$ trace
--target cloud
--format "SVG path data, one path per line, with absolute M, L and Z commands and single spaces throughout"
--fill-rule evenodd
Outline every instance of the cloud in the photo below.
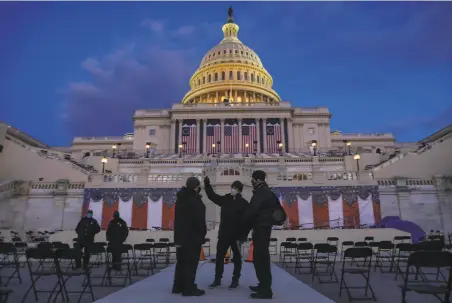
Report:
M 162 20 L 146 19 L 141 22 L 141 24 L 142 26 L 149 29 L 154 32 L 158 33 L 162 33 L 164 30 L 164 28 L 165 22 Z
M 131 119 L 135 110 L 142 108 L 162 108 L 169 107 L 174 103 L 178 103 L 189 89 L 188 83 L 191 75 L 196 69 L 205 51 L 204 47 L 195 48 L 186 43 L 181 43 L 185 48 L 179 47 L 177 38 L 171 39 L 167 38 L 154 41 L 147 36 L 144 43 L 135 43 L 124 45 L 100 58 L 87 58 L 81 62 L 81 68 L 88 74 L 90 81 L 71 82 L 62 92 L 64 101 L 60 115 L 71 136 L 93 136 L 120 135 L 132 131 L 133 123 Z M 162 22 L 149 19 L 141 22 L 161 36 L 170 37 Z M 185 26 L 178 29 L 177 34 L 182 35 L 187 35 L 196 30 L 204 37 L 203 26 Z M 193 41 L 194 45 L 199 41 Z
M 177 36 L 187 36 L 192 34 L 195 30 L 195 26 L 187 25 L 185 26 L 180 27 L 173 33 Z

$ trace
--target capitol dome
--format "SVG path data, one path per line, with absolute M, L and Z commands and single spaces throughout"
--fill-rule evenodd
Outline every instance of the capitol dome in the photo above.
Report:
M 228 21 L 222 28 L 224 36 L 223 40 L 217 45 L 208 51 L 203 58 L 199 67 L 190 79 L 190 90 L 184 97 L 182 103 L 196 104 L 199 103 L 218 103 L 227 100 L 231 103 L 254 103 L 259 102 L 272 103 L 281 101 L 279 95 L 272 89 L 273 81 L 271 76 L 264 67 L 258 55 L 250 48 L 241 42 L 238 38 L 239 26 L 234 21 L 231 7 L 228 14 Z

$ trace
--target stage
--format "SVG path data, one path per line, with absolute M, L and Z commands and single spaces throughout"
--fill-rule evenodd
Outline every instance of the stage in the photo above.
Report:
M 152 302 L 155 303 L 163 302 L 167 303 L 186 302 L 209 303 L 207 302 L 226 303 L 239 303 L 251 301 L 255 301 L 249 297 L 251 292 L 248 287 L 250 285 L 256 285 L 257 281 L 255 275 L 253 264 L 244 262 L 242 271 L 242 275 L 239 288 L 232 291 L 227 288 L 231 280 L 233 264 L 225 265 L 225 270 L 222 287 L 210 290 L 207 286 L 213 281 L 214 271 L 214 263 L 205 262 L 200 262 L 197 275 L 197 283 L 199 288 L 206 290 L 206 294 L 201 297 L 183 297 L 180 295 L 175 295 L 171 293 L 174 270 L 174 265 L 171 266 L 154 275 L 116 292 L 95 302 L 100 303 L 121 303 L 125 302 L 144 303 Z M 297 302 L 301 300 L 305 302 L 328 303 L 334 302 L 311 288 L 282 269 L 273 264 L 272 265 L 274 301 L 283 302 Z

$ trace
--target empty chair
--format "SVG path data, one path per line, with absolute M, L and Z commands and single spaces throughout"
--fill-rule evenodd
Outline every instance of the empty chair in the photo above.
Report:
M 210 238 L 205 238 L 204 244 L 202 245 L 202 249 L 203 249 L 206 256 L 210 256 L 211 254 L 211 245 Z
M 269 249 L 270 254 L 273 255 L 277 255 L 278 251 L 278 239 L 276 238 L 270 238 Z
M 302 242 L 297 244 L 297 249 L 296 262 L 295 267 L 295 271 L 301 274 L 304 273 L 312 273 L 312 268 L 314 253 L 314 247 L 312 243 Z M 308 267 L 309 271 L 306 272 L 301 270 Z
M 14 270 L 9 272 L 7 276 L 0 277 L 0 282 L 3 286 L 7 286 L 11 279 L 16 278 L 22 283 L 22 279 L 20 273 L 20 268 L 19 257 L 17 253 L 16 248 L 13 243 L 5 243 L 1 242 L 0 245 L 0 269 L 6 268 L 10 268 Z M 6 282 L 3 281 L 2 278 L 6 278 Z
M 338 279 L 335 270 L 335 264 L 337 256 L 337 246 L 332 245 L 325 243 L 319 243 L 314 245 L 314 256 L 312 264 L 312 281 L 314 281 L 314 278 L 317 277 L 319 283 L 337 283 Z M 329 280 L 321 279 L 322 275 L 323 276 L 329 277 Z
M 374 241 L 374 237 L 372 236 L 366 236 L 364 239 L 365 242 L 373 242 Z
M 144 276 L 148 276 L 150 272 L 153 275 L 153 270 L 155 266 L 153 258 L 153 253 L 154 245 L 150 243 L 144 243 L 142 244 L 135 244 L 134 247 L 135 260 L 134 269 L 136 276 L 143 276 L 139 270 L 145 270 Z
M 327 244 L 333 245 L 336 246 L 338 245 L 339 238 L 337 237 L 328 237 L 327 240 Z
M 299 244 L 300 243 L 307 242 L 307 238 L 303 237 L 299 237 L 297 240 Z
M 345 250 L 342 262 L 341 277 L 339 295 L 340 297 L 342 294 L 342 290 L 345 289 L 348 295 L 349 301 L 355 300 L 366 299 L 372 299 L 376 301 L 375 295 L 370 283 L 371 264 L 373 253 L 371 248 L 367 247 L 353 247 Z M 347 275 L 351 275 L 355 276 L 359 275 L 363 277 L 365 281 L 364 286 L 348 286 L 345 277 Z M 364 297 L 353 297 L 350 292 L 350 289 L 364 289 Z M 362 259 L 364 266 L 360 265 L 358 266 L 355 261 Z M 371 293 L 371 297 L 368 296 L 369 289 Z
M 382 241 L 378 244 L 377 251 L 375 254 L 375 261 L 374 270 L 375 272 L 377 268 L 380 268 L 380 272 L 391 272 L 394 264 L 394 244 L 393 244 L 389 241 Z M 386 267 L 388 270 L 384 270 Z
M 287 237 L 285 241 L 288 242 L 295 242 L 298 240 L 294 237 L 288 237 L 288 239 Z
M 280 246 L 280 261 L 284 267 L 288 268 L 292 267 L 291 264 L 295 265 L 296 261 L 297 251 L 297 243 L 293 242 L 282 242 Z
M 409 256 L 404 277 L 404 283 L 400 286 L 402 293 L 402 302 L 406 303 L 406 293 L 412 291 L 421 294 L 428 294 L 433 295 L 438 298 L 441 302 L 450 302 L 451 287 L 452 281 L 452 255 L 450 252 L 442 251 L 416 251 Z M 416 274 L 414 280 L 409 280 L 409 275 L 411 267 L 414 267 L 416 272 L 423 276 L 423 269 L 437 269 L 438 272 L 445 268 L 448 272 L 448 277 L 444 283 L 439 284 L 427 283 L 428 280 L 423 277 L 419 279 Z M 444 300 L 440 299 L 440 295 L 444 295 Z

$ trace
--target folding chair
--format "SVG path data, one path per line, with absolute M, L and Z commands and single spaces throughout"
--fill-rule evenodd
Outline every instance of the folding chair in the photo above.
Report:
M 297 240 L 298 243 L 302 243 L 305 242 L 303 243 L 307 242 L 307 238 L 303 237 L 299 237 Z
M 62 287 L 62 284 L 57 273 L 55 266 L 50 266 L 44 267 L 43 264 L 48 264 L 51 262 L 55 263 L 55 257 L 54 253 L 51 249 L 41 248 L 30 248 L 26 250 L 27 267 L 30 275 L 31 285 L 25 293 L 24 297 L 22 299 L 22 303 L 24 303 L 30 291 L 33 290 L 36 302 L 39 300 L 38 293 L 49 293 L 48 302 L 52 298 L 53 294 L 57 291 L 57 297 Z M 55 286 L 51 290 L 47 289 L 37 289 L 37 282 L 43 277 L 49 277 L 51 276 L 55 276 L 56 280 Z M 63 300 L 65 299 L 63 293 L 61 293 Z
M 28 244 L 24 242 L 15 242 L 14 245 L 15 246 L 18 257 L 18 259 L 19 267 L 24 268 L 25 268 L 26 260 L 25 254 L 27 249 L 28 249 Z
M 285 242 L 297 242 L 297 239 L 294 237 L 290 237 L 286 238 Z
M 210 256 L 211 254 L 211 245 L 210 240 L 209 238 L 205 238 L 205 241 L 202 247 L 204 251 L 204 253 L 206 256 Z
M 107 252 L 105 242 L 94 242 L 89 249 L 90 257 L 88 267 L 91 272 L 90 278 L 91 282 L 95 279 L 101 279 L 101 282 L 97 284 L 90 284 L 94 287 L 99 287 L 104 285 L 105 273 L 107 269 Z M 97 268 L 104 268 L 104 271 L 102 275 L 93 275 L 93 269 Z
M 452 289 L 451 285 L 452 283 L 452 253 L 445 251 L 416 251 L 411 254 L 408 259 L 407 266 L 404 278 L 404 284 L 400 286 L 402 293 L 402 303 L 406 303 L 406 293 L 412 291 L 421 294 L 429 294 L 434 296 L 441 302 L 450 302 L 450 296 Z M 438 271 L 445 269 L 449 271 L 448 277 L 446 281 L 428 281 L 423 274 L 423 269 L 437 269 Z M 414 267 L 416 270 L 416 276 L 415 280 L 408 280 L 410 271 L 410 267 Z M 422 279 L 420 282 L 417 278 L 418 273 L 420 273 Z M 444 295 L 444 299 L 441 299 L 440 295 Z
M 0 276 L 0 285 L 7 286 L 11 279 L 16 278 L 18 279 L 20 284 L 22 284 L 22 278 L 21 280 L 19 261 L 19 257 L 16 251 L 16 249 L 13 243 L 6 243 L 2 242 L 4 243 L 0 243 L 0 271 L 7 269 L 13 269 L 7 276 Z M 6 278 L 6 282 L 3 282 L 3 278 Z
M 327 244 L 335 246 L 339 245 L 338 244 L 339 238 L 337 237 L 328 237 L 327 240 Z
M 61 261 L 65 261 L 69 263 L 74 263 L 78 259 L 82 258 L 82 253 L 79 249 L 73 248 L 67 248 L 65 249 L 60 249 L 55 251 L 55 266 L 57 274 L 61 284 L 61 287 L 57 293 L 56 297 L 58 297 L 58 293 L 63 293 L 66 297 L 67 301 L 69 301 L 69 293 L 75 293 L 80 294 L 78 301 L 79 303 L 82 297 L 85 293 L 89 293 L 93 302 L 95 299 L 92 287 L 90 275 L 91 274 L 89 270 L 81 269 L 73 269 L 70 267 L 63 270 L 61 266 Z M 66 286 L 68 281 L 71 277 L 84 277 L 83 284 L 83 289 L 80 291 L 72 290 L 68 290 Z
M 129 244 L 123 244 L 121 245 L 111 246 L 107 246 L 106 268 L 103 281 L 103 286 L 115 287 L 120 286 L 125 287 L 128 281 L 130 286 L 132 283 L 131 277 L 132 275 L 132 270 L 135 263 L 133 256 L 133 247 Z M 123 285 L 113 284 L 112 278 L 123 278 L 124 280 Z M 113 262 L 113 253 L 115 252 L 119 253 L 121 259 L 119 263 Z M 115 270 L 115 275 L 112 275 L 112 270 Z M 128 253 L 132 251 L 132 258 L 130 253 Z M 132 265 L 130 264 L 130 260 L 132 260 Z M 126 269 L 125 271 L 123 265 L 125 265 Z M 108 280 L 108 284 L 104 283 Z
M 374 242 L 374 237 L 372 236 L 367 236 L 364 238 L 364 242 L 367 242 L 369 245 L 369 242 Z
M 150 243 L 144 243 L 142 244 L 135 244 L 134 247 L 135 260 L 134 269 L 135 276 L 149 276 L 150 271 L 152 275 L 155 267 L 153 256 L 154 245 Z M 139 273 L 139 269 L 147 270 L 145 274 Z
M 326 243 L 319 243 L 314 245 L 314 256 L 312 264 L 312 283 L 316 276 L 319 283 L 337 283 L 338 279 L 335 270 L 335 264 L 337 256 L 337 247 Z M 329 280 L 322 280 L 321 276 L 329 277 Z M 320 270 L 318 265 L 321 265 L 320 269 L 324 269 L 324 271 Z
M 395 245 L 403 243 L 407 243 L 410 244 L 411 242 L 411 237 L 409 236 L 395 236 L 393 240 L 393 244 Z
M 341 244 L 341 260 L 343 257 L 343 255 L 346 249 L 354 246 L 354 242 L 352 241 L 343 241 Z
M 156 267 L 157 268 L 159 264 L 163 264 L 165 266 L 163 267 L 168 267 L 169 263 L 169 244 L 167 243 L 155 243 L 154 246 L 154 263 Z
M 394 258 L 393 254 L 394 250 L 394 244 L 393 244 L 389 241 L 383 241 L 378 244 L 377 252 L 375 254 L 375 260 L 374 271 L 376 271 L 378 267 L 382 273 L 387 273 L 392 271 Z M 388 268 L 388 270 L 384 272 L 384 268 Z
M 281 242 L 280 255 L 280 263 L 286 268 L 293 268 L 289 265 L 294 264 L 294 268 L 295 267 L 297 252 L 297 243 L 293 242 L 283 242 L 282 244 Z
M 353 247 L 348 249 L 344 252 L 344 256 L 342 260 L 341 278 L 339 296 L 343 295 L 342 294 L 342 289 L 346 290 L 349 300 L 349 301 L 356 300 L 377 300 L 375 296 L 374 292 L 370 284 L 370 278 L 372 255 L 373 257 L 372 249 L 368 247 Z M 345 274 L 356 275 L 361 275 L 365 280 L 365 286 L 348 286 L 345 280 Z M 364 297 L 352 297 L 349 289 L 365 289 Z M 355 264 L 354 259 L 364 259 L 363 263 L 367 265 L 362 267 L 360 266 L 352 266 Z M 369 289 L 371 293 L 370 298 L 368 294 Z
M 297 248 L 296 260 L 295 267 L 295 272 L 299 273 L 300 274 L 304 274 L 306 273 L 311 274 L 312 272 L 313 256 L 314 250 L 313 252 L 314 245 L 313 247 L 312 243 L 308 243 L 302 242 L 303 243 L 298 243 Z M 303 272 L 302 269 L 305 268 L 309 268 L 309 272 Z M 309 266 L 302 266 L 306 264 L 307 262 Z
M 395 246 L 395 251 L 393 265 L 394 263 L 396 273 L 395 276 L 395 280 L 397 280 L 399 274 L 403 276 L 403 272 L 401 268 L 401 266 L 405 264 L 406 266 L 408 259 L 409 255 L 413 252 L 416 251 L 416 245 L 414 244 L 404 243 L 400 243 Z
M 270 238 L 270 242 L 269 247 L 270 255 L 277 255 L 278 253 L 278 239 L 276 238 Z

